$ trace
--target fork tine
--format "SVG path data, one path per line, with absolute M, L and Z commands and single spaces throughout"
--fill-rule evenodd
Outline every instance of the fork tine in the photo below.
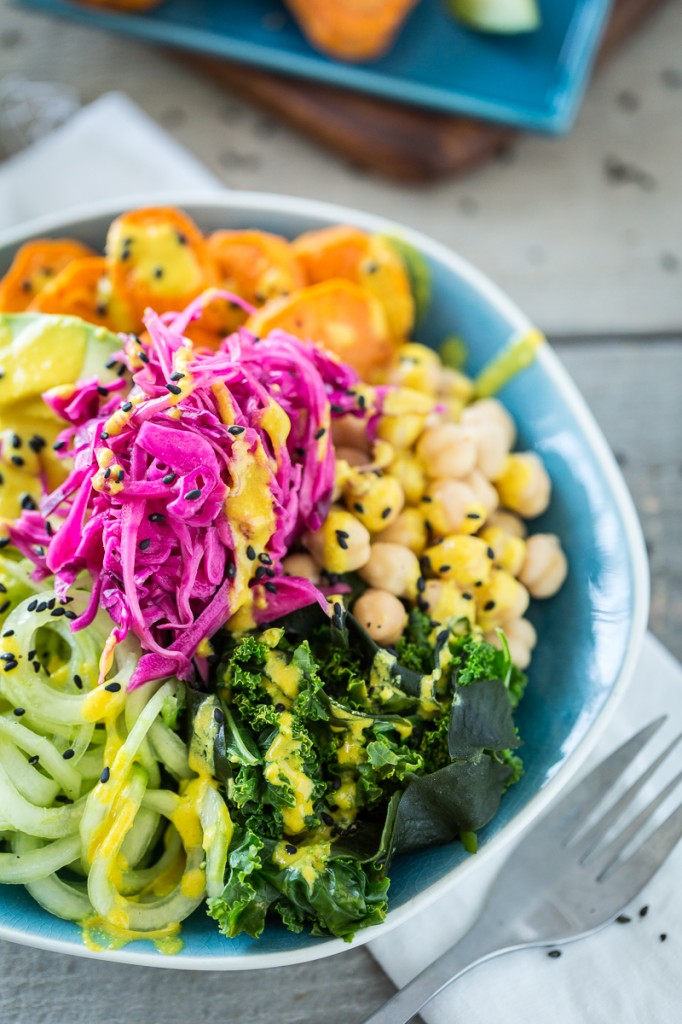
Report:
M 648 741 L 661 726 L 668 716 L 664 715 L 650 723 L 628 740 L 601 763 L 564 797 L 555 806 L 535 827 L 543 830 L 555 828 L 560 830 L 564 843 L 568 843 L 576 830 L 598 803 L 610 790 L 617 780 Z
M 597 881 L 604 879 L 615 864 L 621 852 L 637 835 L 652 815 L 682 780 L 682 772 L 680 772 L 667 784 L 661 792 L 646 805 L 627 827 L 600 852 L 596 867 L 597 873 Z
M 639 777 L 623 794 L 617 801 L 578 841 L 582 851 L 579 863 L 584 863 L 589 860 L 590 855 L 611 826 L 620 818 L 622 814 L 631 804 L 637 794 L 676 746 L 682 738 L 682 732 L 663 750 Z
M 621 906 L 626 906 L 644 887 L 662 865 L 682 837 L 682 803 L 638 849 L 635 853 L 624 862 L 619 864 L 602 877 L 602 885 L 615 887 L 622 898 Z

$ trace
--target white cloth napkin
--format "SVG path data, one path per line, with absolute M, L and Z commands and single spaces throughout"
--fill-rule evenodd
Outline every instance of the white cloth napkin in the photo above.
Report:
M 682 875 L 682 843 L 630 912 L 631 923 L 611 926 L 590 939 L 564 947 L 560 959 L 551 959 L 541 950 L 521 952 L 485 964 L 458 981 L 422 1014 L 429 1024 L 545 1024 L 667 1024 L 682 1019 L 682 889 L 676 882 Z M 122 94 L 108 94 L 82 110 L 55 132 L 0 166 L 0 230 L 45 213 L 94 200 L 148 194 L 155 202 L 168 190 L 222 187 L 215 177 Z M 510 851 L 504 850 L 483 867 L 474 880 L 461 884 L 406 924 L 370 944 L 369 949 L 396 984 L 402 986 L 473 924 L 489 881 Z M 633 681 L 590 764 L 595 763 L 641 724 L 666 711 L 671 716 L 658 745 L 682 727 L 682 668 L 652 636 L 648 635 Z M 642 918 L 638 910 L 647 904 L 650 911 Z
M 627 912 L 631 922 L 611 925 L 589 938 L 561 947 L 561 958 L 549 958 L 546 950 L 525 950 L 487 962 L 459 979 L 421 1012 L 427 1024 L 589 1024 L 671 1024 L 682 1019 L 682 842 Z M 369 944 L 369 949 L 397 986 L 403 986 L 468 930 L 476 918 L 488 886 L 512 848 L 496 853 L 472 880 L 466 879 L 408 922 Z M 670 717 L 649 746 L 652 757 L 682 729 L 682 667 L 652 635 L 648 634 L 632 681 L 603 738 L 580 774 L 586 772 L 642 725 L 665 712 Z M 671 754 L 666 781 L 671 770 L 681 768 L 682 752 Z
M 123 94 L 109 93 L 83 108 L 58 129 L 0 165 L 0 230 L 44 214 L 89 202 L 131 195 L 142 200 L 147 193 L 156 204 L 167 193 L 180 190 L 222 188 L 221 183 L 214 175 Z

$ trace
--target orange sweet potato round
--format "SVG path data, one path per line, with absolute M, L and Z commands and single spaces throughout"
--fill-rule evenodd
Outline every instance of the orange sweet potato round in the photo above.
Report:
M 311 340 L 354 367 L 364 379 L 369 379 L 390 360 L 395 350 L 395 343 L 391 336 L 382 306 L 366 289 L 353 282 L 341 279 L 334 279 L 303 288 L 287 297 L 274 298 L 248 320 L 246 326 L 259 336 L 265 336 L 274 329 L 280 328 L 298 337 Z
M 9 269 L 0 282 L 0 312 L 19 312 L 26 309 L 46 285 L 50 282 L 73 260 L 92 255 L 92 250 L 79 242 L 69 239 L 41 239 L 25 244 L 19 248 Z
M 112 293 L 107 276 L 107 266 L 104 257 L 88 256 L 71 262 L 45 286 L 27 308 L 33 311 L 77 316 L 91 323 L 104 326 L 111 330 L 133 330 L 135 326 L 127 309 Z

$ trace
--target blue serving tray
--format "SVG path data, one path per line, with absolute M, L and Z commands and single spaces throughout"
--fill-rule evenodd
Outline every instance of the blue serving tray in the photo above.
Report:
M 65 0 L 15 0 L 22 5 L 153 42 L 194 50 L 447 112 L 462 113 L 532 129 L 558 133 L 569 131 L 576 116 L 612 0 L 541 0 L 542 27 L 527 35 L 505 36 L 476 33 L 461 27 L 447 13 L 444 0 L 422 0 L 408 17 L 391 51 L 378 61 L 351 65 L 327 59 L 309 45 L 280 0 L 168 0 L 149 14 L 124 14 Z

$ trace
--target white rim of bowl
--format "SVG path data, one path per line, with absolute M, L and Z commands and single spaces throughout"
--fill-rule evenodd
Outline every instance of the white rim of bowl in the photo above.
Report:
M 584 432 L 621 514 L 632 564 L 634 592 L 630 637 L 618 676 L 602 710 L 547 784 L 473 857 L 457 865 L 446 876 L 388 914 L 383 924 L 359 931 L 351 944 L 335 938 L 306 949 L 264 953 L 252 948 L 239 955 L 226 957 L 193 955 L 173 957 L 125 949 L 95 951 L 70 940 L 55 939 L 0 925 L 0 939 L 57 952 L 152 967 L 189 970 L 249 970 L 286 966 L 320 959 L 363 945 L 390 932 L 458 884 L 468 873 L 521 834 L 580 769 L 602 735 L 631 679 L 646 629 L 649 605 L 649 568 L 641 527 L 629 491 L 603 433 L 570 376 L 549 346 L 543 346 L 536 355 Z M 68 231 L 69 224 L 109 216 L 144 205 L 175 206 L 191 211 L 194 206 L 235 211 L 255 208 L 261 211 L 296 215 L 352 224 L 376 233 L 398 232 L 400 238 L 465 279 L 473 288 L 511 324 L 510 336 L 527 331 L 534 325 L 499 287 L 461 256 L 416 230 L 378 216 L 328 202 L 270 193 L 206 191 L 175 192 L 159 195 L 137 194 L 81 206 L 34 219 L 0 235 L 0 249 L 58 230 Z

